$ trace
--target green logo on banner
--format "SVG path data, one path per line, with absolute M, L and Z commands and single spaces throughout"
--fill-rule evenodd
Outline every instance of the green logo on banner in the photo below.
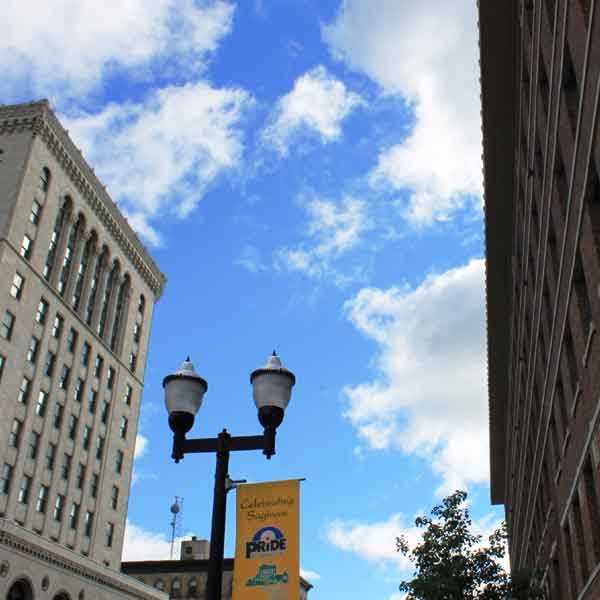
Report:
M 288 574 L 286 570 L 281 574 L 277 574 L 277 570 L 276 565 L 261 565 L 258 570 L 258 573 L 253 577 L 247 580 L 245 587 L 266 586 L 281 584 L 288 584 Z

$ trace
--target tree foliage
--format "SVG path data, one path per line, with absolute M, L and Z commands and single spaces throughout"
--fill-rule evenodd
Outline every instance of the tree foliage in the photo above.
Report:
M 472 523 L 466 502 L 467 492 L 456 491 L 431 510 L 430 516 L 420 516 L 415 519 L 415 525 L 423 530 L 421 542 L 411 549 L 403 536 L 396 539 L 397 550 L 411 560 L 415 567 L 412 579 L 400 583 L 399 590 L 407 593 L 407 600 L 503 600 L 508 597 L 521 600 L 531 600 L 543 597 L 531 573 L 522 572 L 513 578 L 502 568 L 501 561 L 505 557 L 507 533 L 504 524 L 489 536 L 485 545 L 481 536 L 472 533 Z

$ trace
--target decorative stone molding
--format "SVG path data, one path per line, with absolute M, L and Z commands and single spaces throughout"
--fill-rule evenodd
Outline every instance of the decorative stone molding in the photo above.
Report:
M 113 238 L 158 299 L 161 295 L 167 279 L 159 269 L 138 237 L 109 196 L 106 190 L 60 123 L 51 109 L 47 100 L 41 101 L 7 107 L 0 106 L 0 135 L 7 135 L 17 132 L 31 131 L 33 137 L 39 136 L 69 177 L 76 188 Z
M 0 548 L 7 548 L 12 553 L 19 553 L 25 555 L 39 562 L 71 573 L 98 585 L 124 593 L 143 600 L 166 600 L 167 596 L 143 585 L 133 578 L 129 577 L 118 572 L 107 572 L 105 568 L 88 558 L 84 557 L 57 545 L 48 543 L 42 538 L 3 519 L 0 519 Z

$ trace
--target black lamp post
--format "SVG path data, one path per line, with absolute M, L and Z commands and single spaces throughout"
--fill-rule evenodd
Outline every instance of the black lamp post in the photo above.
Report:
M 221 600 L 226 508 L 226 501 L 229 455 L 231 451 L 262 450 L 268 460 L 275 452 L 276 429 L 282 422 L 295 380 L 294 374 L 283 367 L 279 358 L 274 351 L 266 365 L 251 374 L 250 379 L 253 389 L 253 398 L 258 410 L 258 418 L 264 429 L 263 435 L 247 436 L 231 436 L 225 428 L 216 438 L 185 439 L 187 432 L 191 429 L 208 387 L 207 382 L 195 372 L 189 357 L 177 372 L 164 378 L 165 402 L 169 417 L 169 424 L 174 434 L 172 457 L 177 464 L 188 453 L 216 452 L 216 465 L 207 589 L 207 600 Z

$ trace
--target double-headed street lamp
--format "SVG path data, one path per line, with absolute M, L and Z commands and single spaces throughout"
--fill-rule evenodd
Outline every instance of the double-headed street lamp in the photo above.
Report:
M 216 452 L 216 467 L 207 587 L 207 600 L 221 600 L 227 489 L 229 455 L 230 451 L 262 450 L 268 460 L 275 452 L 276 429 L 281 423 L 295 383 L 295 375 L 284 367 L 274 351 L 264 367 L 256 370 L 250 376 L 254 401 L 258 410 L 258 419 L 264 429 L 263 435 L 247 436 L 231 436 L 225 428 L 216 438 L 185 439 L 187 432 L 192 428 L 196 414 L 201 406 L 208 384 L 194 369 L 189 357 L 177 372 L 164 378 L 165 402 L 169 417 L 169 425 L 174 433 L 172 457 L 177 464 L 188 453 Z

